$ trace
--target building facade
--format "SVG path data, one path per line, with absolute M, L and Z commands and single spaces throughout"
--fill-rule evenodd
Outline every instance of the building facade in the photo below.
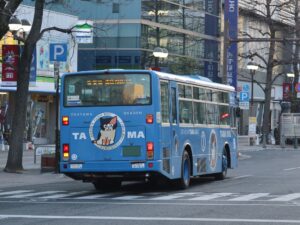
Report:
M 162 71 L 166 71 L 178 74 L 198 74 L 205 75 L 215 81 L 220 82 L 219 64 L 220 58 L 220 24 L 221 2 L 218 0 L 151 0 L 108 0 L 98 1 L 92 0 L 88 1 L 69 0 L 65 1 L 57 1 L 57 4 L 51 4 L 51 10 L 60 11 L 65 13 L 77 15 L 80 20 L 89 20 L 93 21 L 94 33 L 93 44 L 80 44 L 78 51 L 78 70 L 85 70 L 111 68 L 143 68 L 156 67 Z M 166 60 L 154 58 L 152 53 L 155 47 L 161 47 L 167 49 L 169 54 Z M 63 3 L 65 7 L 61 7 Z

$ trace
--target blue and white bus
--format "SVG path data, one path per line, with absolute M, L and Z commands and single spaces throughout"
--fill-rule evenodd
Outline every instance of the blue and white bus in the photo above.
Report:
M 190 178 L 209 174 L 218 179 L 224 179 L 228 168 L 235 168 L 237 164 L 237 134 L 234 109 L 230 104 L 230 94 L 235 91 L 233 87 L 212 82 L 205 78 L 198 76 L 182 76 L 147 70 L 104 70 L 102 71 L 90 71 L 65 74 L 62 78 L 62 86 L 60 106 L 60 117 L 61 121 L 60 138 L 61 147 L 60 160 L 60 172 L 74 179 L 93 183 L 96 189 L 115 188 L 120 186 L 122 181 L 143 179 L 156 180 L 164 178 L 175 181 L 179 188 L 187 188 L 190 183 Z

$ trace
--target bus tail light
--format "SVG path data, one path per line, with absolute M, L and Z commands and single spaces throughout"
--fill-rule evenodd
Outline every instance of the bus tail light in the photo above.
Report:
M 63 160 L 68 160 L 70 155 L 70 149 L 69 144 L 63 144 Z
M 153 124 L 153 115 L 151 114 L 147 114 L 146 117 L 146 123 L 149 124 Z
M 66 126 L 69 125 L 69 117 L 67 116 L 63 116 L 62 119 L 62 124 Z
M 153 142 L 147 142 L 147 159 L 150 160 L 154 159 L 154 146 Z

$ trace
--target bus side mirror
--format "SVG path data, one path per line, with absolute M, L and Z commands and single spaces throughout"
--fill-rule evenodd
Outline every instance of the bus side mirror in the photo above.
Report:
M 236 110 L 236 117 L 238 117 L 238 119 L 241 115 L 241 111 L 240 107 L 237 107 Z

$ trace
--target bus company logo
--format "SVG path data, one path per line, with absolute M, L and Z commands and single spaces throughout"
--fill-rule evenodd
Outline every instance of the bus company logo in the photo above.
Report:
M 217 160 L 217 138 L 215 130 L 212 130 L 210 136 L 210 145 L 209 145 L 210 147 L 209 152 L 210 150 L 209 156 L 209 160 L 211 169 L 214 170 L 216 168 Z
M 92 142 L 94 145 L 100 149 L 105 150 L 112 150 L 116 148 L 123 142 L 125 135 L 125 126 L 121 118 L 114 114 L 109 112 L 106 112 L 99 114 L 94 118 L 90 124 L 89 130 L 89 134 Z

